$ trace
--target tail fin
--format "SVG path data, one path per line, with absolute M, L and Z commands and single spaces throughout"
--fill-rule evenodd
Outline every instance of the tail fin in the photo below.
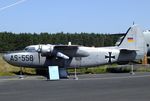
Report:
M 137 55 L 144 56 L 146 54 L 147 54 L 146 42 L 145 41 L 144 36 L 141 30 L 138 25 L 134 25 L 132 26 L 127 30 L 126 34 L 118 46 L 120 50 L 129 50 L 134 51 L 135 50 L 137 54 Z

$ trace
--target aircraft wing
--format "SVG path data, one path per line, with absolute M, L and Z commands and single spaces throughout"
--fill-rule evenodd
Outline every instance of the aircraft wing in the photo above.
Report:
M 75 45 L 56 45 L 58 46 L 54 46 L 54 50 L 57 50 L 55 51 L 60 52 L 70 57 L 85 57 L 89 56 L 89 53 L 87 51 L 83 50 L 82 51 L 79 47 L 81 46 Z
M 54 45 L 50 46 L 46 46 L 49 48 L 41 49 L 40 48 L 42 56 L 51 57 L 60 57 L 65 59 L 69 59 L 71 57 L 85 57 L 89 56 L 89 53 L 87 51 L 83 50 L 82 51 L 79 47 L 81 46 L 75 45 Z
M 58 50 L 74 50 L 78 49 L 79 46 L 77 45 L 55 45 L 54 48 Z

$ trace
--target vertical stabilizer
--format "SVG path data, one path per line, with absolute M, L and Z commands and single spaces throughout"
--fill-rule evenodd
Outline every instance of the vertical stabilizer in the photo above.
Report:
M 142 32 L 139 26 L 138 25 L 134 25 L 132 26 L 128 29 L 126 34 L 118 46 L 120 48 L 118 49 L 125 50 L 129 50 L 134 51 L 135 50 L 137 54 L 137 58 L 139 55 L 140 57 L 143 56 L 143 58 L 145 54 L 147 54 L 146 44 L 143 33 Z

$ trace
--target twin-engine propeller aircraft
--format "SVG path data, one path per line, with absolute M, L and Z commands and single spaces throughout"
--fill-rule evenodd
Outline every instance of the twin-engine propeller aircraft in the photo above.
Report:
M 45 45 L 42 44 L 38 45 L 34 45 L 28 46 L 22 51 L 18 52 L 8 53 L 3 55 L 4 60 L 8 62 L 9 64 L 21 67 L 43 68 L 47 69 L 49 65 L 50 66 L 59 66 L 59 71 L 60 77 L 66 77 L 67 75 L 66 69 L 68 68 L 83 67 L 98 66 L 96 65 L 110 64 L 115 62 L 118 63 L 126 63 L 134 61 L 143 59 L 144 55 L 147 54 L 147 49 L 143 34 L 139 27 L 140 26 L 134 25 L 127 30 L 126 34 L 122 39 L 118 46 L 110 47 L 89 47 L 74 45 L 53 45 L 49 44 Z

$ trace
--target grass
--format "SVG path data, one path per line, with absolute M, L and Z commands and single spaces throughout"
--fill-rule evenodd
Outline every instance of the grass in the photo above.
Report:
M 116 64 L 112 64 L 114 65 L 107 65 L 94 67 L 88 68 L 78 68 L 77 71 L 78 74 L 93 74 L 108 73 L 127 73 L 131 72 L 131 65 L 128 65 L 120 66 Z M 133 69 L 134 69 L 135 72 L 150 72 L 150 66 L 138 65 L 134 65 Z M 73 74 L 75 70 L 73 69 L 68 69 L 68 72 L 72 74 L 72 72 Z
M 14 76 L 16 74 L 9 72 L 0 72 L 0 76 Z
M 77 68 L 77 73 L 84 74 L 94 74 L 107 73 L 108 71 L 107 70 L 109 65 L 104 65 L 102 66 L 93 67 L 87 68 Z M 68 69 L 69 74 L 70 73 L 74 73 L 75 69 Z

